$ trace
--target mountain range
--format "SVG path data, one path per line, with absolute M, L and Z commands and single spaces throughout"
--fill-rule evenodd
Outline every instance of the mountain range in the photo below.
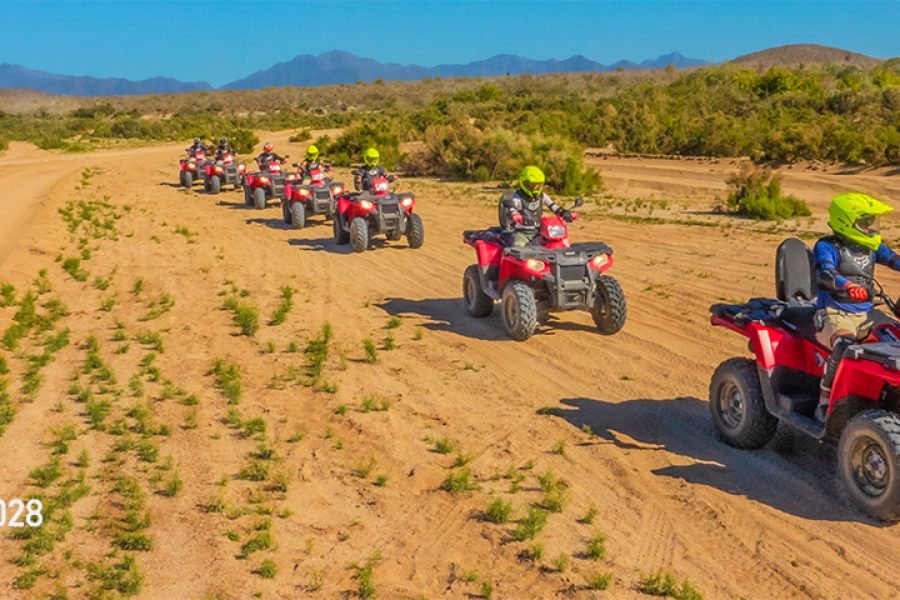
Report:
M 301 55 L 222 86 L 217 89 L 257 89 L 276 86 L 313 86 L 378 80 L 416 80 L 431 77 L 473 77 L 530 74 L 585 72 L 663 68 L 669 65 L 680 68 L 704 65 L 706 61 L 686 57 L 676 52 L 638 63 L 623 60 L 607 66 L 579 55 L 563 60 L 535 60 L 512 55 L 498 55 L 487 59 L 464 64 L 444 64 L 431 67 L 380 62 L 341 51 L 331 51 L 317 56 Z M 0 88 L 26 88 L 59 95 L 92 96 L 174 93 L 216 89 L 207 82 L 182 82 L 175 79 L 159 77 L 138 81 L 116 78 L 102 78 L 53 74 L 3 62 L 0 66 Z

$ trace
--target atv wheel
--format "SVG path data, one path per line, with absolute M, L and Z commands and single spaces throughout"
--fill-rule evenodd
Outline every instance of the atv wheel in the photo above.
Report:
M 296 229 L 301 229 L 305 227 L 306 218 L 305 211 L 305 205 L 301 202 L 294 202 L 289 209 L 293 226 Z
M 845 486 L 850 495 L 863 512 L 874 518 L 885 521 L 900 520 L 900 416 L 883 410 L 867 410 L 852 418 L 839 440 L 838 455 L 839 469 Z
M 290 202 L 286 200 L 281 202 L 281 206 L 283 215 L 283 219 L 284 223 L 289 225 L 292 224 L 292 220 L 290 208 Z
M 464 272 L 463 285 L 463 297 L 465 308 L 469 315 L 478 318 L 482 318 L 487 316 L 492 312 L 494 300 L 483 291 L 479 275 L 479 269 L 478 265 L 469 265 Z
M 417 214 L 410 214 L 407 223 L 407 238 L 410 248 L 416 249 L 421 247 L 424 242 L 424 226 L 421 217 Z
M 537 307 L 533 291 L 526 283 L 519 281 L 512 281 L 504 288 L 501 299 L 501 312 L 503 325 L 508 335 L 514 340 L 521 341 L 528 339 L 535 331 L 537 327 Z
M 720 439 L 732 446 L 743 449 L 753 449 L 760 448 L 771 440 L 776 431 L 778 420 L 768 412 L 765 406 L 755 360 L 744 358 L 732 358 L 720 364 L 713 375 L 710 386 L 710 398 L 709 405 L 714 426 Z
M 627 312 L 625 295 L 618 281 L 611 276 L 601 275 L 596 279 L 595 298 L 592 314 L 594 321 L 601 334 L 606 335 L 612 335 L 621 330 L 625 322 Z
M 218 194 L 221 190 L 221 179 L 217 176 L 213 176 L 209 181 L 208 187 L 208 191 L 213 194 Z
M 266 208 L 266 191 L 262 188 L 257 188 L 253 190 L 253 204 L 256 209 L 261 210 Z
M 338 245 L 346 245 L 349 241 L 350 237 L 348 232 L 344 229 L 343 222 L 343 216 L 339 213 L 335 213 L 333 223 L 335 243 Z
M 354 217 L 350 224 L 350 241 L 353 251 L 358 252 L 363 252 L 368 248 L 369 242 L 369 236 L 368 225 L 364 219 L 360 217 Z
M 251 188 L 244 186 L 244 200 L 245 206 L 249 207 L 253 206 L 253 199 L 251 193 Z
M 182 184 L 184 188 L 189 189 L 193 186 L 193 175 L 188 171 L 182 171 Z
M 386 233 L 386 239 L 389 241 L 399 241 L 402 237 L 403 232 L 399 230 L 393 230 Z

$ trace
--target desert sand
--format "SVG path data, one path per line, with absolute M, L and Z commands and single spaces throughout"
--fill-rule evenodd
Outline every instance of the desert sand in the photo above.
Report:
M 0 351 L 9 364 L 9 391 L 17 413 L 0 439 L 0 499 L 52 496 L 82 471 L 89 491 L 70 506 L 71 524 L 30 566 L 13 564 L 27 544 L 0 531 L 0 597 L 91 597 L 104 587 L 99 572 L 132 555 L 143 578 L 139 598 L 356 597 L 367 560 L 378 598 L 475 598 L 490 585 L 496 598 L 643 598 L 636 588 L 642 576 L 662 569 L 713 598 L 885 599 L 897 596 L 900 529 L 863 518 L 843 496 L 835 476 L 833 450 L 784 431 L 770 448 L 748 453 L 718 442 L 707 412 L 708 381 L 717 363 L 747 353 L 743 338 L 708 324 L 709 304 L 772 295 L 774 250 L 789 228 L 823 233 L 826 201 L 838 189 L 864 189 L 900 205 L 900 177 L 887 171 L 783 169 L 785 190 L 808 198 L 814 217 L 778 228 L 712 213 L 737 162 L 589 159 L 602 171 L 609 196 L 649 199 L 648 206 L 589 206 L 570 230 L 573 241 L 604 240 L 615 248 L 614 274 L 626 291 L 629 314 L 624 331 L 612 337 L 598 335 L 587 313 L 566 313 L 524 344 L 506 339 L 497 315 L 475 321 L 461 307 L 461 276 L 475 254 L 461 242 L 461 230 L 492 226 L 496 217 L 496 189 L 428 180 L 400 180 L 398 189 L 416 191 L 426 230 L 425 247 L 413 252 L 400 240 L 358 255 L 333 243 L 331 225 L 317 218 L 303 231 L 284 226 L 277 203 L 261 212 L 245 208 L 237 191 L 214 196 L 175 187 L 180 144 L 62 156 L 15 143 L 0 159 L 0 282 L 13 283 L 20 298 L 44 268 L 48 282 L 37 306 L 58 297 L 68 310 L 54 326 L 70 328 L 70 342 L 41 370 L 42 382 L 31 402 L 23 402 L 22 375 L 42 336 L 23 338 L 18 352 Z M 85 239 L 82 228 L 71 233 L 59 211 L 69 203 L 107 198 L 116 236 Z M 517 521 L 544 496 L 538 478 L 561 480 L 562 511 L 552 513 L 533 541 L 512 540 Z M 318 384 L 305 386 L 306 347 L 328 321 L 334 333 Z M 222 301 L 235 290 L 260 313 L 256 335 L 240 335 Z M 243 394 L 231 405 L 208 373 L 218 358 L 240 365 Z M 150 518 L 140 529 L 152 544 L 148 550 L 124 550 L 115 542 L 128 509 Z M 92 428 L 87 406 L 70 393 L 76 384 L 109 403 L 104 427 Z M 476 489 L 454 494 L 439 488 L 458 460 Z M 141 332 L 161 334 L 157 382 L 139 364 L 152 350 Z M 511 523 L 495 524 L 482 516 L 494 496 L 512 503 Z M 62 475 L 43 489 L 28 474 L 52 461 L 56 450 Z M 284 323 L 269 324 L 284 285 L 297 290 Z M 115 383 L 85 365 L 91 335 Z M 56 258 L 80 257 L 87 247 L 84 282 L 64 271 Z M 608 591 L 589 591 L 585 580 L 598 572 L 613 574 Z M 50 444 L 68 424 L 76 431 L 65 453 Z M 588 540 L 604 533 L 605 558 L 588 557 Z M 248 464 L 264 464 L 264 481 L 237 478 Z M 267 134 L 296 159 L 304 146 L 286 143 L 286 134 Z M 141 491 L 127 499 L 115 482 L 132 477 Z M 13 587 L 30 569 L 39 571 L 30 590 Z M 9 327 L 17 308 L 0 308 L 0 330 Z M 378 347 L 376 363 L 365 362 L 364 337 Z M 173 497 L 157 493 L 176 477 L 183 484 Z M 266 559 L 278 569 L 272 579 L 257 574 Z M 540 560 L 523 557 L 536 541 L 544 546 Z M 889 219 L 885 235 L 895 242 L 898 219 Z M 885 275 L 888 288 L 900 293 L 900 277 Z M 434 451 L 444 437 L 454 445 L 448 454 Z M 257 417 L 265 421 L 265 434 L 246 424 Z M 263 549 L 241 553 L 255 538 Z M 593 506 L 593 523 L 582 522 Z

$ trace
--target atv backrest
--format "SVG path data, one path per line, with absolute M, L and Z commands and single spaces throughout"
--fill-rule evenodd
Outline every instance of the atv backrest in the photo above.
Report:
M 815 261 L 812 253 L 804 242 L 796 238 L 788 238 L 779 245 L 776 256 L 776 295 L 780 301 L 806 303 L 814 301 L 818 291 L 815 278 Z

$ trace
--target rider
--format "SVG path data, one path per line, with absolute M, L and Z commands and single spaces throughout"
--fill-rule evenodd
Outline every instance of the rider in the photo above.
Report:
M 311 170 L 320 168 L 323 166 L 320 162 L 319 157 L 319 149 L 314 145 L 310 145 L 306 150 L 304 161 L 299 166 L 301 179 L 311 176 Z
M 262 170 L 268 170 L 269 163 L 276 162 L 283 162 L 287 158 L 281 156 L 274 152 L 274 147 L 272 143 L 266 142 L 263 148 L 263 152 L 259 154 L 256 160 Z
M 216 160 L 218 161 L 222 160 L 226 154 L 230 154 L 233 157 L 235 153 L 230 146 L 227 137 L 222 137 L 219 141 L 218 145 L 216 149 Z
M 204 154 L 208 153 L 208 148 L 202 143 L 202 139 L 199 137 L 195 137 L 191 146 L 185 150 L 190 158 L 195 158 L 198 153 Z
M 862 193 L 844 193 L 833 198 L 829 208 L 829 226 L 835 234 L 821 239 L 815 244 L 816 280 L 819 287 L 816 318 L 817 338 L 820 343 L 833 349 L 826 363 L 820 386 L 820 398 L 815 417 L 824 422 L 830 400 L 831 389 L 839 362 L 849 346 L 866 338 L 874 326 L 893 322 L 891 318 L 875 308 L 873 302 L 875 289 L 872 282 L 876 261 L 900 272 L 900 257 L 883 242 L 878 227 L 878 216 L 894 210 L 891 206 Z
M 524 246 L 531 242 L 539 233 L 541 218 L 544 206 L 568 222 L 574 220 L 571 212 L 556 205 L 553 201 L 543 190 L 545 175 L 538 166 L 529 165 L 522 170 L 519 176 L 519 184 L 517 189 L 507 191 L 501 198 L 499 206 L 499 215 L 500 225 L 506 230 L 512 230 L 511 238 L 507 240 L 511 246 L 518 247 Z
M 365 165 L 357 169 L 352 172 L 354 176 L 354 186 L 357 191 L 370 191 L 372 187 L 372 180 L 376 177 L 384 177 L 393 180 L 388 175 L 385 169 L 378 164 L 380 160 L 380 154 L 377 149 L 371 147 L 365 150 L 363 157 Z

